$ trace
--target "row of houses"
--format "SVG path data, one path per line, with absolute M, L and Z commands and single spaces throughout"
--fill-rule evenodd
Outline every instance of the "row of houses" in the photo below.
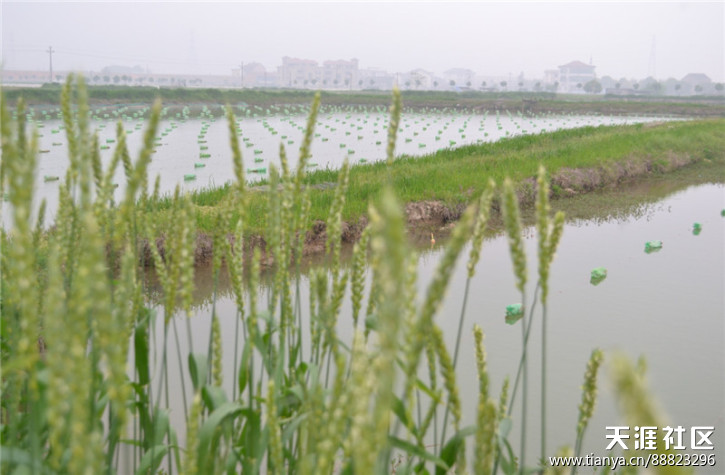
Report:
M 348 60 L 331 60 L 320 63 L 313 60 L 288 57 L 282 57 L 282 64 L 273 71 L 269 71 L 261 64 L 256 62 L 244 64 L 225 75 L 154 74 L 139 67 L 110 66 L 98 71 L 85 72 L 87 80 L 93 84 L 138 85 L 165 87 L 196 87 L 251 88 L 257 87 L 338 90 L 362 90 L 366 89 L 389 90 L 396 85 L 401 89 L 418 90 L 452 90 L 459 91 L 472 90 L 495 91 L 545 91 L 565 93 L 601 93 L 625 95 L 642 94 L 675 95 L 710 94 L 722 94 L 722 84 L 715 84 L 706 75 L 698 73 L 689 74 L 681 79 L 670 78 L 661 82 L 653 78 L 638 80 L 622 78 L 617 80 L 609 76 L 597 77 L 596 66 L 579 61 L 573 61 L 544 72 L 543 78 L 525 78 L 522 72 L 517 76 L 485 76 L 465 68 L 453 68 L 438 74 L 422 69 L 393 74 L 379 69 L 363 69 L 356 58 Z M 51 78 L 48 72 L 1 70 L 0 75 L 3 84 L 38 84 L 63 81 L 68 72 L 57 71 Z

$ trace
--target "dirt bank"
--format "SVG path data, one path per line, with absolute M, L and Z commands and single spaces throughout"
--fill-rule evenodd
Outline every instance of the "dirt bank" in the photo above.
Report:
M 666 156 L 648 160 L 626 160 L 604 167 L 581 169 L 563 168 L 551 176 L 551 200 L 562 199 L 603 189 L 629 185 L 651 175 L 671 172 L 693 163 L 694 159 L 687 155 L 670 154 Z M 420 201 L 406 204 L 405 211 L 409 233 L 414 236 L 426 235 L 430 233 L 441 234 L 447 233 L 465 210 L 465 205 L 461 203 L 451 206 L 439 201 Z M 316 221 L 306 233 L 303 248 L 303 257 L 323 255 L 327 238 L 325 221 Z M 195 258 L 196 265 L 205 265 L 211 262 L 214 251 L 212 237 L 203 232 L 199 232 L 196 239 Z M 517 192 L 521 206 L 525 211 L 533 208 L 536 195 L 536 185 L 535 176 L 518 183 Z M 262 252 L 262 263 L 266 266 L 273 264 L 273 259 L 267 251 L 267 242 L 261 234 L 245 237 L 245 258 L 251 256 L 252 249 L 259 248 Z M 356 242 L 367 224 L 367 219 L 363 217 L 355 222 L 344 222 L 342 228 L 342 242 L 347 245 Z M 149 245 L 146 240 L 143 244 L 142 260 L 144 265 L 153 265 Z M 164 236 L 155 241 L 161 255 L 165 255 Z M 498 201 L 494 199 L 493 206 L 494 220 L 499 213 Z

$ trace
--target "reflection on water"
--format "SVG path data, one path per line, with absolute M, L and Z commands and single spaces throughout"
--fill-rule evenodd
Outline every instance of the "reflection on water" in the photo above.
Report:
M 601 219 L 576 219 L 567 224 L 551 272 L 548 331 L 549 365 L 547 374 L 549 393 L 550 449 L 574 443 L 584 370 L 592 348 L 601 347 L 607 356 L 616 351 L 647 358 L 650 384 L 668 414 L 668 423 L 687 427 L 701 425 L 716 427 L 715 445 L 719 460 L 725 455 L 724 439 L 719 434 L 725 426 L 725 308 L 725 220 L 719 213 L 725 206 L 724 185 L 710 184 L 686 188 L 658 202 L 637 206 L 627 213 L 609 209 Z M 476 322 L 486 331 L 486 347 L 493 394 L 499 393 L 505 375 L 515 376 L 520 350 L 520 329 L 504 323 L 505 306 L 521 301 L 516 289 L 505 237 L 493 236 L 485 241 L 476 277 L 472 281 L 458 370 L 464 420 L 474 417 L 478 387 L 472 326 Z M 207 348 L 212 307 L 221 317 L 227 391 L 231 395 L 234 363 L 239 357 L 235 344 L 242 337 L 234 298 L 224 277 L 218 279 L 216 298 L 212 304 L 213 278 L 200 272 L 196 313 L 188 322 L 196 350 Z M 622 425 L 609 384 L 605 357 L 604 371 L 600 375 L 600 400 L 588 430 L 583 452 L 606 455 L 605 426 Z M 459 262 L 436 323 L 444 329 L 447 344 L 453 348 L 466 278 L 465 262 Z M 530 415 L 539 413 L 539 340 L 530 339 Z M 441 255 L 439 247 L 421 251 L 418 266 L 420 293 L 425 291 Z M 529 282 L 535 282 L 536 238 L 528 231 L 525 242 L 530 264 Z M 349 342 L 352 332 L 349 306 L 345 307 L 337 325 L 341 340 Z M 303 311 L 308 308 L 308 280 L 305 272 L 301 273 L 298 298 Z M 179 326 L 182 356 L 188 353 L 185 316 L 174 319 Z M 184 414 L 179 396 L 171 400 L 172 414 L 179 428 Z M 538 447 L 538 418 L 531 418 L 528 446 Z M 591 270 L 602 267 L 607 270 L 607 278 L 595 286 L 590 283 Z M 644 253 L 645 241 L 662 240 L 662 251 L 651 254 Z M 173 392 L 180 391 L 178 364 L 170 362 Z M 259 291 L 261 303 L 269 296 L 264 285 Z M 701 233 L 695 236 L 692 232 L 694 221 L 700 224 Z M 539 320 L 534 321 L 534 336 L 539 334 Z M 516 424 L 510 440 L 517 440 Z M 526 292 L 533 295 L 533 285 Z

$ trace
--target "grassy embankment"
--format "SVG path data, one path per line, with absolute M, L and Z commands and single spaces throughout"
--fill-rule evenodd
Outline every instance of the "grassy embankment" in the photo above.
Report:
M 415 108 L 430 107 L 463 109 L 525 111 L 533 113 L 553 112 L 558 113 L 643 114 L 710 117 L 725 117 L 725 96 L 698 96 L 676 97 L 652 96 L 620 97 L 589 95 L 556 94 L 543 92 L 417 91 L 403 91 L 402 96 L 404 106 Z M 312 102 L 315 92 L 311 90 L 271 89 L 159 88 L 153 87 L 104 86 L 89 86 L 88 91 L 90 105 L 141 103 L 149 105 L 158 98 L 167 106 L 199 104 L 235 105 L 243 103 L 265 107 L 282 104 L 297 104 L 308 105 Z M 390 91 L 322 91 L 322 102 L 326 105 L 344 105 L 389 106 Z M 4 92 L 9 105 L 14 105 L 21 96 L 28 105 L 59 105 L 60 86 L 48 86 L 39 88 L 5 87 Z
M 399 157 L 390 168 L 385 162 L 352 166 L 343 212 L 343 221 L 356 224 L 367 212 L 368 203 L 388 182 L 392 184 L 402 202 L 436 201 L 448 210 L 443 219 L 454 219 L 460 210 L 482 192 L 489 177 L 500 184 L 506 176 L 519 184 L 519 194 L 525 205 L 533 202 L 531 180 L 540 164 L 544 164 L 552 180 L 553 198 L 565 197 L 617 185 L 653 174 L 664 173 L 685 166 L 697 166 L 723 180 L 725 172 L 725 118 L 649 125 L 619 126 L 575 129 L 508 139 L 494 143 L 461 147 L 421 157 Z M 192 194 L 192 201 L 196 206 L 198 231 L 211 232 L 214 227 L 214 209 L 228 198 L 230 187 L 223 187 Z M 263 233 L 268 193 L 252 193 L 246 215 L 247 225 L 253 233 Z M 312 204 L 308 229 L 316 220 L 324 220 L 334 196 L 334 189 L 317 189 L 313 188 L 310 195 Z M 339 172 L 334 170 L 320 170 L 307 174 L 309 185 L 338 182 Z M 160 207 L 162 220 L 166 203 L 162 201 Z

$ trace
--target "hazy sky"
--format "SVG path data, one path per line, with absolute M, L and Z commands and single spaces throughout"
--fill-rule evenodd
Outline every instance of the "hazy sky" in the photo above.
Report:
M 54 47 L 53 62 L 54 70 L 98 70 L 107 65 L 141 66 L 157 73 L 205 73 L 228 74 L 241 63 L 260 62 L 269 70 L 275 70 L 284 55 L 315 60 L 358 58 L 360 68 L 379 68 L 392 73 L 421 68 L 437 73 L 456 67 L 470 68 L 480 75 L 542 77 L 544 71 L 574 60 L 595 64 L 597 76 L 643 78 L 653 72 L 658 79 L 680 78 L 691 72 L 705 73 L 714 81 L 725 81 L 725 2 L 465 2 L 23 2 L 0 0 L 2 23 L 2 60 L 4 69 L 48 69 L 48 46 Z

